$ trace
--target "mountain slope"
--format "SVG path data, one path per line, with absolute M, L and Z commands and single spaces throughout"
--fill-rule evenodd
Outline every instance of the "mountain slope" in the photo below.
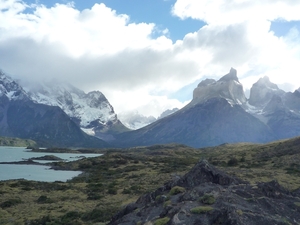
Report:
M 37 84 L 31 85 L 26 89 L 29 96 L 34 102 L 59 107 L 79 126 L 86 132 L 90 134 L 105 140 L 113 139 L 113 135 L 116 133 L 124 132 L 129 130 L 118 119 L 113 108 L 104 95 L 99 91 L 93 91 L 86 94 L 85 92 L 69 84 L 52 80 Z
M 95 147 L 108 146 L 108 144 L 101 140 L 87 135 L 62 111 L 59 107 L 34 103 L 23 88 L 10 78 L 1 72 L 0 75 L 0 136 L 17 137 L 22 138 L 31 139 L 44 146 L 58 146 L 62 147 L 66 146 L 71 147 Z
M 232 105 L 222 98 L 212 98 L 203 103 L 190 106 L 180 110 L 173 114 L 138 130 L 124 133 L 117 136 L 118 139 L 117 146 L 126 146 L 149 145 L 175 142 L 184 144 L 195 147 L 213 146 L 227 142 L 233 143 L 238 142 L 266 142 L 274 139 L 272 132 L 270 129 L 257 119 L 243 110 L 239 105 Z
M 119 146 L 124 146 L 149 145 L 175 142 L 184 144 L 195 147 L 213 146 L 228 142 L 232 143 L 241 142 L 255 142 L 262 143 L 277 139 L 271 129 L 265 124 L 255 117 L 245 111 L 242 107 L 246 103 L 246 99 L 244 95 L 242 85 L 240 84 L 236 75 L 236 70 L 231 69 L 230 72 L 217 81 L 213 80 L 208 80 L 202 81 L 194 91 L 193 100 L 187 106 L 171 115 L 161 119 L 145 127 L 138 130 L 125 133 L 118 135 L 117 140 L 113 143 Z
M 243 91 L 243 87 L 238 79 L 236 70 L 231 68 L 229 73 L 222 77 L 218 80 L 208 79 L 201 81 L 194 91 L 192 101 L 185 107 L 173 114 L 167 117 L 156 121 L 152 124 L 138 130 L 118 135 L 118 139 L 113 143 L 119 146 L 126 146 L 147 145 L 176 142 L 196 147 L 212 146 L 224 143 L 248 142 L 263 143 L 274 140 L 290 138 L 300 135 L 300 93 L 298 89 L 293 93 L 284 91 L 280 89 L 266 77 L 260 78 L 252 87 L 250 91 L 250 98 L 247 100 Z
M 294 137 L 300 135 L 300 95 L 297 89 L 294 93 L 284 91 L 278 88 L 278 86 L 270 81 L 268 77 L 264 77 L 259 79 L 251 88 L 250 93 L 249 104 L 253 106 L 252 110 L 248 110 L 249 113 L 258 118 L 262 121 L 268 126 L 272 129 L 277 139 L 281 139 Z

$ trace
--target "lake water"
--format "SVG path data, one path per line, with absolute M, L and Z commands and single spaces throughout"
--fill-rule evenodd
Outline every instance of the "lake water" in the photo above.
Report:
M 65 181 L 79 175 L 82 172 L 78 171 L 66 171 L 52 170 L 49 166 L 37 165 L 27 165 L 5 164 L 0 164 L 0 180 L 21 179 L 52 182 L 57 181 Z M 66 161 L 72 161 L 77 160 L 81 157 L 96 157 L 102 154 L 88 154 L 56 153 L 49 153 L 31 152 L 27 149 L 23 147 L 6 147 L 0 146 L 0 162 L 13 162 L 26 160 L 30 158 L 43 156 L 48 155 L 54 155 Z M 34 160 L 41 163 L 45 163 L 50 161 Z

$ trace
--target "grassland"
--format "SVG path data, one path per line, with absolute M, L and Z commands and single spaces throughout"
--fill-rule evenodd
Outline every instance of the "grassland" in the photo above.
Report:
M 152 191 L 161 186 L 166 182 L 186 173 L 201 159 L 206 159 L 217 167 L 228 173 L 239 177 L 252 183 L 276 180 L 282 185 L 290 190 L 294 190 L 300 187 L 300 138 L 260 145 L 246 143 L 234 144 L 226 144 L 216 147 L 197 149 L 175 144 L 125 149 L 114 149 L 106 150 L 103 156 L 94 158 L 84 159 L 69 163 L 59 162 L 54 163 L 54 168 L 85 171 L 82 175 L 67 182 L 55 182 L 51 183 L 20 180 L 0 182 L 0 224 L 66 224 L 105 224 L 115 212 L 125 205 L 136 200 L 140 195 Z

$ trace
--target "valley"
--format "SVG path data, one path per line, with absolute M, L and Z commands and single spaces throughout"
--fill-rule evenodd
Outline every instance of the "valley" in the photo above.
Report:
M 256 214 L 257 224 L 294 224 L 294 221 L 300 221 L 296 212 L 299 212 L 300 163 L 300 126 L 299 89 L 292 93 L 282 91 L 266 77 L 259 79 L 250 90 L 250 99 L 246 98 L 236 70 L 231 68 L 229 72 L 218 80 L 208 79 L 201 81 L 194 90 L 192 100 L 186 106 L 139 129 L 133 130 L 127 129 L 118 118 L 109 102 L 101 92 L 90 92 L 86 94 L 77 88 L 65 83 L 51 90 L 51 83 L 45 83 L 33 90 L 21 86 L 15 81 L 1 72 L 0 119 L 0 135 L 8 137 L 2 139 L 2 145 L 30 145 L 33 151 L 60 153 L 102 153 L 100 157 L 79 159 L 71 162 L 56 161 L 49 164 L 54 170 L 83 171 L 79 176 L 67 181 L 43 182 L 20 179 L 0 182 L 0 224 L 60 225 L 75 224 L 146 224 L 165 224 L 171 220 L 178 225 L 181 217 L 192 223 L 205 220 L 216 224 L 226 221 L 230 223 L 245 224 L 241 221 L 253 221 Z M 214 194 L 214 201 L 208 204 L 203 200 L 207 189 Z M 283 212 L 277 208 L 276 192 L 283 200 Z M 204 179 L 204 183 L 193 183 L 193 179 Z M 237 202 L 231 206 L 226 205 L 227 200 Z M 34 140 L 20 141 L 14 137 Z M 231 193 L 231 190 L 248 198 Z M 146 215 L 151 212 L 150 222 Z M 191 204 L 187 203 L 183 199 L 189 200 Z M 223 215 L 234 215 L 229 218 Z M 132 125 L 138 125 L 132 120 Z M 268 208 L 268 204 L 275 207 Z

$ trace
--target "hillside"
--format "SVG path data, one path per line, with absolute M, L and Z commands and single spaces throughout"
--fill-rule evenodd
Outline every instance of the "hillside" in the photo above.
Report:
M 14 138 L 8 137 L 0 137 L 0 146 L 7 146 L 20 147 L 37 146 L 37 143 L 35 141 L 27 139 Z
M 253 201 L 244 201 L 240 204 L 254 204 L 261 199 L 266 199 L 267 204 L 276 204 L 277 200 L 271 199 L 260 191 L 264 187 L 279 191 L 290 204 L 289 212 L 296 212 L 300 210 L 298 204 L 300 200 L 297 194 L 300 186 L 300 137 L 266 144 L 252 144 L 248 143 L 226 144 L 215 147 L 197 149 L 181 145 L 172 144 L 166 145 L 157 145 L 146 147 L 139 147 L 124 149 L 97 150 L 105 154 L 101 157 L 86 159 L 68 163 L 58 162 L 53 165 L 57 168 L 86 171 L 83 175 L 65 183 L 59 182 L 52 183 L 23 181 L 0 181 L 1 204 L 0 213 L 2 221 L 12 220 L 16 221 L 31 221 L 29 224 L 87 224 L 103 222 L 108 223 L 112 215 L 128 204 L 135 201 L 145 194 L 151 193 L 169 182 L 176 182 L 184 177 L 200 160 L 205 159 L 212 166 L 234 179 L 241 180 L 247 185 L 248 194 L 253 194 Z M 278 217 L 270 221 L 286 221 L 294 225 L 289 214 Z M 223 192 L 219 192 L 220 198 L 216 201 L 218 205 L 207 205 L 218 209 Z M 288 191 L 292 191 L 295 195 L 291 199 Z M 265 215 L 269 215 L 273 218 L 270 211 L 265 211 Z M 2 207 L 7 203 L 14 203 L 6 207 Z M 277 180 L 280 186 L 272 181 Z M 222 186 L 226 193 L 227 188 Z M 175 184 L 180 187 L 180 182 Z M 243 206 L 250 209 L 248 205 Z M 241 207 L 242 212 L 247 215 Z M 186 209 L 187 213 L 191 209 Z

